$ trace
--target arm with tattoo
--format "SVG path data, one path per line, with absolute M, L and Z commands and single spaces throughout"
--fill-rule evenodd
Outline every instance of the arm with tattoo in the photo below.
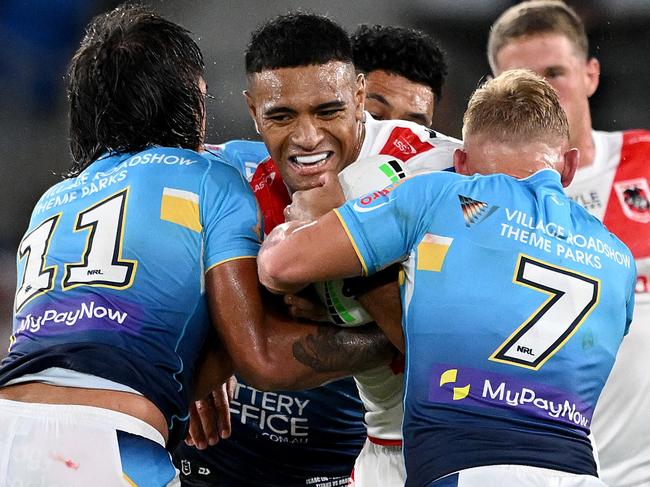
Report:
M 391 344 L 384 333 L 374 324 L 349 329 L 328 325 L 321 325 L 316 330 L 295 341 L 293 345 L 293 354 L 294 358 L 317 372 L 340 372 L 347 375 L 364 371 L 388 363 L 395 355 L 397 351 Z

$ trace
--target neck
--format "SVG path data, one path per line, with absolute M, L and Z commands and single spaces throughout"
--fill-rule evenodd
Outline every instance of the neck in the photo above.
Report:
M 356 142 L 352 157 L 348 164 L 357 161 L 360 154 L 363 143 L 365 139 L 365 124 L 359 120 L 356 133 Z
M 591 117 L 588 111 L 579 124 L 573 124 L 571 127 L 571 137 L 569 142 L 571 147 L 579 148 L 580 158 L 579 168 L 587 167 L 593 164 L 595 156 L 595 147 L 592 135 Z

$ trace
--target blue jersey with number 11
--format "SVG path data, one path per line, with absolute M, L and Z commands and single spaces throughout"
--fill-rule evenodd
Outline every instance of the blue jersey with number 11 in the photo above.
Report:
M 211 267 L 231 259 L 257 256 L 260 225 L 255 198 L 239 172 L 221 162 L 209 160 L 190 150 L 157 147 L 135 154 L 119 154 L 102 157 L 86 168 L 78 177 L 60 182 L 45 193 L 35 206 L 27 233 L 20 244 L 18 255 L 18 288 L 15 300 L 13 344 L 0 372 L 0 384 L 54 367 L 76 371 L 126 386 L 146 396 L 163 412 L 173 433 L 171 441 L 179 439 L 187 414 L 189 387 L 195 361 L 210 326 L 203 286 L 204 273 Z
M 404 431 L 404 451 L 409 485 L 423 485 L 452 472 L 483 465 L 521 464 L 591 475 L 597 474 L 588 436 L 593 411 L 632 316 L 635 270 L 631 252 L 592 216 L 564 195 L 558 173 L 545 169 L 522 181 L 503 175 L 469 177 L 443 172 L 416 177 L 346 204 L 338 211 L 367 273 L 373 273 L 391 263 L 403 261 L 402 295 L 407 354 Z

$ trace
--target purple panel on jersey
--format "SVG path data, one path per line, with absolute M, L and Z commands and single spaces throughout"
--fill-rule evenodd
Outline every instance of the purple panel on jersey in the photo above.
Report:
M 32 336 L 52 336 L 74 330 L 86 330 L 115 331 L 121 333 L 139 334 L 143 322 L 142 318 L 143 314 L 140 306 L 111 296 L 110 300 L 98 294 L 93 294 L 85 299 L 75 296 L 59 299 L 55 302 L 48 300 L 29 307 L 29 313 L 17 315 L 15 336 L 17 340 L 23 335 Z
M 494 373 L 466 367 L 459 368 L 448 364 L 433 364 L 428 393 L 429 401 L 438 403 L 463 405 L 476 407 L 505 408 L 544 419 L 553 419 L 574 427 L 578 427 L 588 430 L 590 426 L 593 408 L 573 394 L 539 383 L 528 381 L 522 381 L 512 376 Z

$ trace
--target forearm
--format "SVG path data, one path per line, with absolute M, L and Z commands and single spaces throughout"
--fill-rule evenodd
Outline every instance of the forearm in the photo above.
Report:
M 345 328 L 329 325 L 321 325 L 315 334 L 310 334 L 294 342 L 293 349 L 293 356 L 300 362 L 308 366 L 315 371 L 321 373 L 335 372 L 344 375 L 352 375 L 390 362 L 397 352 L 384 333 L 374 323 L 360 327 L 352 328 Z
M 204 397 L 212 391 L 220 388 L 225 381 L 233 374 L 233 367 L 231 358 L 224 347 L 219 341 L 215 333 L 211 333 L 206 341 L 200 356 L 194 376 L 193 400 L 198 400 Z
M 292 233 L 298 230 L 307 223 L 295 221 L 280 225 L 274 229 L 266 238 L 258 256 L 258 270 L 260 282 L 271 292 L 275 294 L 293 294 L 299 291 L 309 284 L 308 282 L 291 282 L 281 278 L 282 273 L 277 272 L 276 269 L 286 269 L 289 264 L 289 256 L 277 252 L 278 246 L 284 242 Z
M 404 353 L 405 347 L 405 342 L 402 325 L 402 312 L 400 292 L 397 278 L 399 266 L 394 265 L 368 278 L 362 278 L 366 282 L 363 291 L 357 295 L 357 299 L 364 308 L 373 318 L 382 331 L 399 351 Z

